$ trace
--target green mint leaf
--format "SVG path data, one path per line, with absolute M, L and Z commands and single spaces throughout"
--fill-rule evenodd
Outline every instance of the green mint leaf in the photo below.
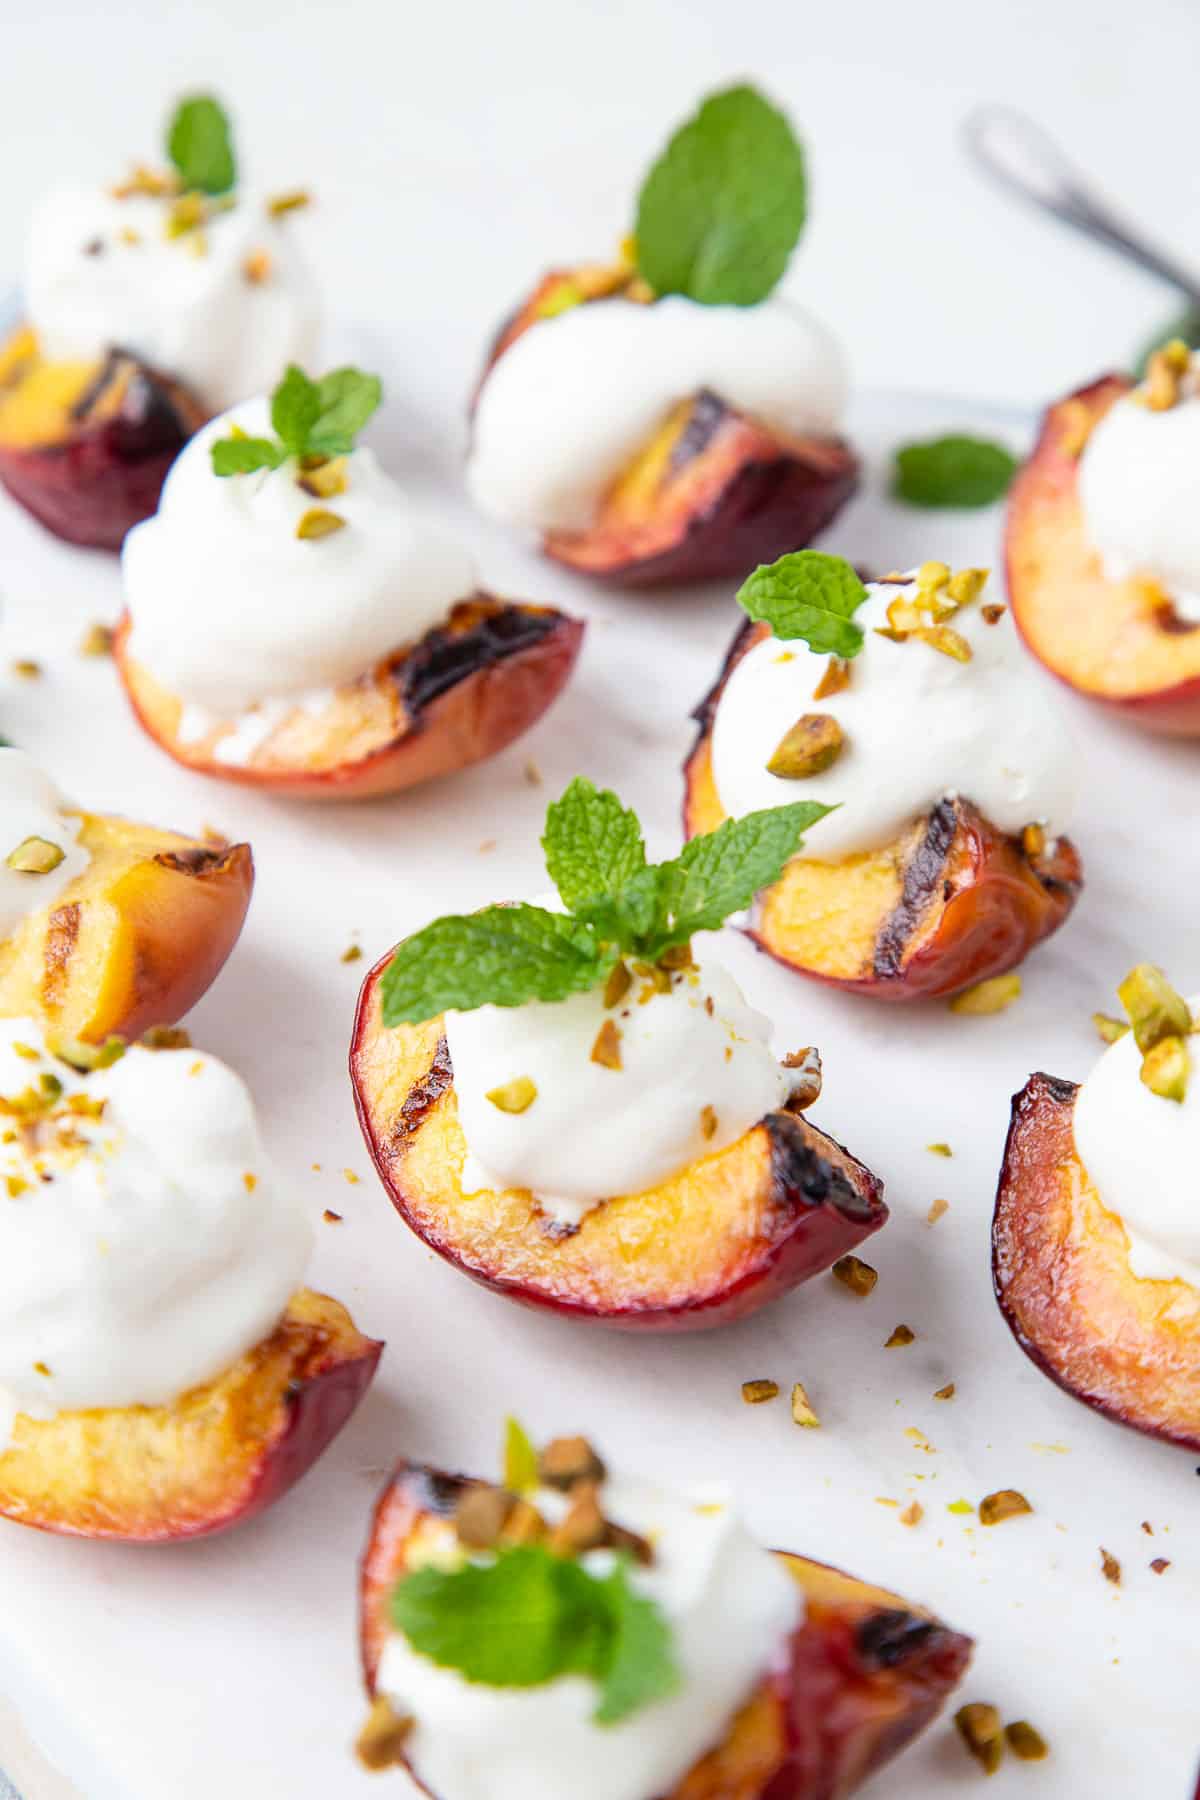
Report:
M 610 790 L 598 790 L 588 779 L 576 776 L 559 799 L 549 806 L 542 843 L 549 873 L 565 905 L 577 914 L 593 899 L 615 895 L 646 866 L 646 854 L 640 825 L 633 811 L 624 807 Z
M 586 991 L 604 980 L 615 958 L 602 951 L 590 926 L 579 920 L 528 905 L 488 907 L 472 915 L 443 917 L 399 945 L 382 978 L 383 1021 L 386 1026 L 422 1022 L 450 1009 L 469 1011 L 489 1003 L 509 1008 L 531 1001 L 561 1001 L 573 993 Z
M 963 435 L 952 435 L 900 447 L 895 453 L 892 496 L 908 504 L 919 507 L 968 509 L 987 506 L 1000 499 L 1006 492 L 1019 465 L 1018 460 L 1000 443 Z
M 706 304 L 754 305 L 768 295 L 782 277 L 807 216 L 804 153 L 786 117 L 752 87 L 740 85 L 708 97 L 695 116 L 677 131 L 644 182 L 638 199 L 635 230 L 639 271 L 657 294 L 679 293 Z
M 179 176 L 185 190 L 220 196 L 234 187 L 236 177 L 230 120 L 216 99 L 208 95 L 196 95 L 183 100 L 176 109 L 168 128 L 167 153 Z
M 356 437 L 381 403 L 383 390 L 380 378 L 348 366 L 329 373 L 317 381 L 318 409 L 316 418 L 309 431 L 306 447 L 311 452 L 333 456 L 347 454 L 354 449 Z
M 517 1419 L 511 1416 L 506 1421 L 504 1452 L 504 1487 L 514 1494 L 522 1494 L 535 1490 L 539 1484 L 539 1460 L 535 1447 Z
M 592 1678 L 602 1689 L 594 1717 L 601 1724 L 614 1723 L 671 1692 L 678 1682 L 669 1626 L 653 1601 L 632 1589 L 624 1560 L 606 1578 L 593 1575 L 578 1562 L 554 1555 L 542 1545 L 503 1549 L 490 1564 L 468 1563 L 452 1571 L 428 1566 L 403 1577 L 391 1593 L 391 1619 L 415 1650 L 441 1666 L 455 1669 L 469 1681 L 501 1689 L 535 1687 L 570 1673 Z
M 1146 375 L 1150 358 L 1154 352 L 1176 339 L 1181 339 L 1192 351 L 1200 347 L 1200 306 L 1189 306 L 1172 318 L 1170 322 L 1147 342 L 1138 357 L 1134 372 L 1139 381 Z
M 599 1726 L 618 1723 L 632 1712 L 677 1691 L 681 1677 L 673 1652 L 670 1628 L 657 1605 L 630 1585 L 627 1563 L 623 1560 L 605 1583 L 612 1619 L 612 1642 L 598 1705 L 592 1717 Z
M 284 459 L 283 448 L 271 439 L 248 437 L 220 439 L 212 443 L 210 449 L 213 472 L 218 476 L 225 477 L 279 467 Z
M 776 882 L 787 862 L 802 848 L 804 831 L 834 809 L 821 803 L 807 801 L 754 812 L 738 819 L 728 819 L 714 832 L 690 840 L 676 861 L 663 867 L 662 922 L 653 948 L 655 955 L 672 943 L 686 941 L 695 931 L 717 929 L 730 915 L 747 907 L 758 892 Z
M 289 454 L 302 455 L 308 451 L 310 433 L 320 414 L 320 396 L 318 386 L 296 364 L 290 364 L 273 394 L 271 404 L 271 420 L 273 428 Z
M 769 623 L 775 636 L 783 640 L 803 639 L 814 652 L 853 659 L 863 647 L 863 630 L 853 620 L 854 613 L 867 597 L 867 590 L 851 565 L 843 558 L 807 549 L 783 555 L 773 565 L 760 565 L 748 578 L 737 595 L 738 602 L 752 620 Z

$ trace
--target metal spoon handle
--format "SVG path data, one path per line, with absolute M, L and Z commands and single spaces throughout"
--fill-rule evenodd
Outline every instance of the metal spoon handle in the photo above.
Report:
M 1200 307 L 1200 276 L 1183 267 L 1172 256 L 1144 240 L 1096 193 L 1050 135 L 1027 115 L 1016 109 L 996 104 L 974 108 L 963 123 L 963 137 L 969 152 L 980 168 L 1015 195 L 1119 254 L 1178 289 L 1192 303 Z

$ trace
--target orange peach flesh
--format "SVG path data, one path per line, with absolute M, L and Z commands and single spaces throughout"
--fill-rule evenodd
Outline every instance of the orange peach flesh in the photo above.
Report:
M 568 680 L 582 642 L 583 624 L 551 609 L 511 605 L 481 595 L 454 608 L 446 624 L 337 691 L 330 705 L 318 714 L 298 706 L 270 731 L 243 764 L 220 763 L 214 754 L 234 725 L 221 723 L 205 737 L 184 742 L 179 734 L 184 704 L 128 653 L 129 621 L 123 619 L 114 645 L 119 671 L 140 724 L 176 760 L 202 773 L 307 798 L 358 798 L 392 793 L 496 754 L 536 722 Z
M 1075 1150 L 1073 1131 L 1075 1085 L 1038 1073 L 1015 1099 L 993 1223 L 993 1266 L 997 1298 L 1012 1331 L 1027 1354 L 1068 1392 L 1118 1421 L 1146 1433 L 1200 1450 L 1200 1292 L 1182 1280 L 1141 1280 L 1129 1269 L 1129 1237 L 1120 1219 L 1104 1208 Z
M 134 1038 L 152 1026 L 174 1023 L 201 997 L 228 958 L 243 925 L 253 883 L 253 863 L 249 845 L 206 845 L 183 836 L 100 815 L 82 814 L 80 842 L 92 854 L 89 866 L 49 906 L 30 912 L 12 936 L 0 943 L 0 1017 L 34 1017 L 65 1036 L 99 1043 L 111 1034 Z
M 947 802 L 885 847 L 826 863 L 799 857 L 790 862 L 779 881 L 757 898 L 750 932 L 765 950 L 800 972 L 882 999 L 905 1000 L 945 996 L 1012 967 L 1067 917 L 1083 879 L 1078 857 L 1069 840 L 1059 840 L 1052 857 L 1030 858 L 1017 840 L 1003 836 L 966 802 Z M 768 629 L 762 626 L 744 631 L 727 660 L 721 681 L 700 713 L 701 730 L 685 769 L 684 828 L 688 838 L 715 830 L 725 818 L 713 773 L 710 726 L 717 699 L 733 665 Z
M 730 1722 L 721 1741 L 678 1782 L 666 1800 L 844 1800 L 867 1776 L 894 1756 L 931 1721 L 966 1668 L 971 1642 L 895 1595 L 800 1556 L 779 1554 L 805 1597 L 805 1620 L 794 1636 L 787 1665 L 761 1685 Z M 366 1684 L 372 1696 L 388 1630 L 388 1597 L 405 1568 L 407 1546 L 452 1504 L 462 1479 L 402 1464 L 378 1504 L 361 1572 L 361 1643 Z
M 1099 556 L 1087 540 L 1078 491 L 1079 459 L 1091 431 L 1132 385 L 1127 377 L 1110 375 L 1048 409 L 1036 448 L 1014 483 L 1010 496 L 1006 540 L 1007 580 L 1016 624 L 1026 643 L 1048 670 L 1085 695 L 1126 707 L 1137 723 L 1179 735 L 1200 735 L 1200 627 L 1187 627 L 1178 619 L 1161 589 L 1145 579 L 1112 580 L 1104 573 Z
M 0 1515 L 46 1531 L 77 1536 L 153 1542 L 210 1534 L 255 1515 L 286 1491 L 327 1446 L 353 1410 L 373 1375 L 383 1345 L 361 1335 L 340 1303 L 305 1289 L 298 1291 L 276 1330 L 211 1383 L 191 1391 L 171 1405 L 63 1412 L 44 1422 L 19 1414 L 11 1443 L 0 1457 Z

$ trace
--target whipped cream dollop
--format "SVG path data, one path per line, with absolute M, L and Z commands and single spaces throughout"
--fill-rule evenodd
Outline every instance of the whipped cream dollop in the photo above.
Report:
M 602 1493 L 605 1516 L 653 1543 L 654 1563 L 631 1568 L 631 1585 L 654 1600 L 670 1625 L 681 1682 L 677 1691 L 611 1725 L 594 1724 L 597 1687 L 584 1677 L 566 1676 L 529 1689 L 497 1689 L 469 1683 L 455 1670 L 437 1666 L 394 1632 L 385 1643 L 377 1689 L 416 1722 L 404 1750 L 419 1780 L 442 1800 L 630 1800 L 669 1793 L 697 1760 L 720 1741 L 734 1715 L 760 1681 L 785 1663 L 790 1637 L 803 1621 L 803 1596 L 781 1562 L 747 1535 L 723 1488 L 667 1493 L 643 1481 L 619 1478 L 607 1481 Z M 545 1517 L 554 1520 L 565 1496 L 545 1490 L 533 1497 Z M 604 1575 L 612 1565 L 611 1551 L 591 1551 L 580 1559 L 591 1572 Z
M 511 344 L 485 378 L 478 398 L 466 479 L 480 510 L 506 523 L 537 531 L 586 529 L 606 491 L 678 403 L 705 388 L 739 410 L 794 436 L 834 434 L 846 403 L 847 378 L 839 346 L 817 321 L 787 301 L 773 298 L 751 307 L 705 305 L 673 295 L 648 305 L 617 299 L 585 303 L 533 325 Z
M 327 500 L 317 500 L 298 484 L 296 465 L 220 478 L 211 469 L 211 444 L 237 427 L 252 436 L 271 435 L 269 402 L 261 397 L 212 421 L 190 441 L 170 470 L 156 514 L 129 532 L 121 554 L 126 603 L 131 621 L 130 654 L 175 695 L 202 712 L 195 734 L 273 698 L 313 706 L 443 620 L 452 606 L 476 590 L 476 571 L 470 555 L 429 525 L 368 448 L 356 448 L 346 459 L 346 490 Z M 335 511 L 345 526 L 320 539 L 297 538 L 298 521 L 315 505 Z
M 786 1100 L 799 1075 L 782 1067 L 769 1050 L 770 1022 L 750 1007 L 727 970 L 705 958 L 691 971 L 673 973 L 669 992 L 657 992 L 640 976 L 618 1005 L 606 1009 L 601 988 L 554 1003 L 534 1002 L 510 1009 L 487 1005 L 469 1013 L 447 1013 L 445 1023 L 459 1117 L 469 1153 L 460 1177 L 465 1191 L 527 1189 L 556 1224 L 574 1225 L 600 1200 L 657 1186 L 696 1159 L 726 1147 Z M 523 1077 L 533 1082 L 537 1097 L 520 1113 L 503 1111 L 487 1095 Z M 607 1020 L 618 1030 L 620 1069 L 593 1060 L 593 1049 Z
M 78 843 L 83 818 L 68 807 L 50 777 L 23 751 L 10 747 L 0 747 L 0 939 L 9 936 L 30 912 L 53 904 L 62 892 L 90 865 L 90 853 Z M 60 851 L 62 860 L 44 873 L 13 868 L 8 861 L 31 838 Z
M 1134 1275 L 1146 1279 L 1183 1279 L 1200 1289 L 1200 1070 L 1197 1064 L 1200 1037 L 1187 1040 L 1192 1072 L 1182 1102 L 1157 1095 L 1140 1080 L 1142 1056 L 1131 1031 L 1109 1046 L 1077 1092 L 1073 1117 L 1075 1148 L 1104 1207 L 1122 1220 L 1130 1239 L 1129 1264 Z M 1188 1001 L 1194 1017 L 1200 1015 L 1200 996 Z
M 1086 535 L 1102 559 L 1106 575 L 1117 581 L 1139 576 L 1161 587 L 1184 622 L 1200 626 L 1200 362 L 1195 356 L 1181 382 L 1177 403 L 1160 411 L 1145 406 L 1145 385 L 1117 399 L 1092 430 L 1080 457 L 1078 491 Z
M 116 347 L 131 352 L 157 372 L 178 378 L 211 410 L 222 409 L 271 385 L 289 361 L 308 362 L 316 351 L 318 311 L 313 284 L 295 243 L 294 221 L 273 218 L 262 198 L 243 193 L 229 206 L 218 200 L 200 228 L 168 235 L 174 197 L 133 193 L 123 198 L 99 186 L 69 185 L 52 190 L 35 212 L 27 252 L 24 299 L 43 354 L 51 360 L 94 360 Z
M 864 628 L 864 646 L 851 664 L 848 687 L 817 701 L 812 695 L 830 661 L 801 642 L 765 637 L 736 664 L 718 704 L 712 728 L 712 773 L 724 812 L 733 817 L 799 800 L 813 800 L 840 808 L 806 830 L 804 857 L 827 862 L 882 846 L 947 796 L 961 795 L 1006 834 L 1037 821 L 1053 835 L 1066 826 L 1076 787 L 1074 746 L 1054 696 L 1030 669 L 1008 612 L 989 625 L 976 601 L 948 621 L 972 649 L 971 659 L 963 663 L 915 638 L 896 643 L 878 635 L 891 600 L 917 596 L 913 584 L 872 583 L 854 619 Z M 832 715 L 843 729 L 844 748 L 828 772 L 802 780 L 784 780 L 766 767 L 784 735 L 801 716 L 814 713 Z
M 41 1028 L 30 1020 L 0 1020 L 0 1091 L 8 1116 L 0 1147 L 0 1446 L 17 1411 L 42 1419 L 62 1410 L 168 1404 L 190 1388 L 212 1380 L 274 1328 L 303 1277 L 312 1235 L 293 1186 L 277 1177 L 263 1149 L 250 1094 L 241 1079 L 220 1061 L 193 1049 L 153 1050 L 133 1045 L 111 1067 L 83 1076 L 47 1052 Z

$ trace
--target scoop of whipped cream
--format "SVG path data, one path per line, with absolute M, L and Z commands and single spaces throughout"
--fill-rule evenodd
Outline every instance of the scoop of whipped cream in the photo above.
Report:
M 52 360 L 93 361 L 115 346 L 131 352 L 158 372 L 178 378 L 211 410 L 222 409 L 271 385 L 288 361 L 306 362 L 315 354 L 319 312 L 312 281 L 295 244 L 294 221 L 274 219 L 262 199 L 245 193 L 227 208 L 220 205 L 198 230 L 168 234 L 173 198 L 134 193 L 123 199 L 101 187 L 69 185 L 51 191 L 34 213 L 26 260 L 25 300 L 43 355 Z
M 109 1068 L 82 1076 L 47 1051 L 41 1028 L 30 1020 L 1 1020 L 0 1087 L 12 1134 L 0 1147 L 0 1415 L 46 1417 L 59 1410 L 168 1404 L 190 1388 L 213 1379 L 274 1328 L 303 1275 L 311 1245 L 311 1229 L 291 1185 L 278 1178 L 264 1152 L 250 1095 L 241 1079 L 217 1059 L 191 1049 L 154 1051 L 133 1045 Z
M 1161 588 L 1185 623 L 1200 625 L 1200 360 L 1193 356 L 1189 370 L 1182 377 L 1178 402 L 1160 411 L 1145 406 L 1145 385 L 1115 401 L 1089 435 L 1079 463 L 1078 490 L 1087 537 L 1102 559 L 1106 574 L 1115 581 L 1140 576 Z
M 1197 1066 L 1198 1037 L 1188 1040 L 1192 1071 L 1182 1103 L 1157 1095 L 1140 1080 L 1141 1054 L 1131 1031 L 1109 1046 L 1078 1090 L 1074 1108 L 1075 1148 L 1104 1207 L 1122 1220 L 1130 1240 L 1129 1264 L 1134 1275 L 1148 1279 L 1181 1279 L 1200 1289 L 1200 1195 L 1197 1191 L 1200 1166 L 1200 1070 Z M 1194 1016 L 1200 1016 L 1200 996 L 1189 1001 Z
M 83 820 L 70 810 L 51 779 L 22 750 L 0 746 L 0 938 L 10 936 L 29 912 L 53 904 L 62 892 L 90 865 L 90 854 L 78 842 Z M 61 861 L 44 873 L 13 867 L 13 859 L 21 861 L 20 850 L 30 839 L 61 853 Z
M 445 1026 L 460 1121 L 470 1154 L 460 1177 L 466 1191 L 529 1189 L 551 1220 L 574 1226 L 599 1200 L 656 1186 L 698 1158 L 722 1149 L 783 1104 L 798 1078 L 770 1053 L 770 1022 L 750 1007 L 727 970 L 704 957 L 694 970 L 673 974 L 669 992 L 657 992 L 639 976 L 620 1004 L 607 1009 L 600 988 L 561 1001 L 447 1014 Z M 522 1078 L 532 1083 L 536 1095 L 522 1112 L 505 1111 L 487 1096 Z M 608 1023 L 617 1028 L 619 1069 L 592 1057 L 599 1034 Z
M 470 555 L 429 526 L 368 448 L 357 448 L 346 459 L 346 491 L 319 503 L 298 483 L 296 465 L 221 478 L 212 471 L 211 444 L 237 427 L 252 436 L 271 435 L 268 401 L 260 397 L 212 421 L 190 441 L 168 474 L 157 513 L 128 533 L 121 557 L 131 627 L 130 654 L 176 696 L 222 721 L 273 697 L 307 698 L 350 682 L 445 619 L 452 605 L 475 591 L 476 571 Z M 316 504 L 335 510 L 345 526 L 320 539 L 298 538 L 298 521 Z
M 693 1764 L 720 1741 L 734 1714 L 761 1680 L 785 1664 L 790 1638 L 803 1620 L 803 1598 L 781 1562 L 748 1536 L 723 1488 L 670 1493 L 638 1480 L 615 1478 L 604 1484 L 605 1517 L 651 1541 L 654 1564 L 630 1570 L 632 1587 L 655 1601 L 670 1626 L 681 1682 L 677 1692 L 609 1726 L 595 1724 L 596 1687 L 583 1677 L 567 1676 L 530 1689 L 497 1689 L 467 1682 L 456 1670 L 438 1666 L 394 1632 L 384 1645 L 377 1690 L 416 1722 L 404 1748 L 416 1774 L 429 1791 L 451 1800 L 638 1800 L 671 1792 Z M 554 1520 L 565 1496 L 545 1490 L 532 1497 L 545 1517 Z M 592 1551 L 580 1560 L 600 1575 L 612 1565 L 611 1551 Z
M 864 646 L 851 665 L 849 685 L 817 701 L 813 694 L 830 661 L 802 642 L 765 637 L 744 656 L 732 672 L 716 709 L 712 732 L 713 775 L 723 809 L 732 817 L 804 798 L 839 807 L 807 830 L 804 857 L 828 861 L 880 847 L 947 796 L 961 795 L 1007 834 L 1039 821 L 1054 835 L 1067 824 L 1076 788 L 1074 747 L 1060 708 L 1024 655 L 1008 612 L 989 625 L 977 601 L 954 614 L 951 623 L 973 652 L 965 663 L 916 639 L 896 643 L 877 634 L 893 598 L 916 598 L 916 583 L 873 583 L 855 618 L 864 630 Z M 799 781 L 777 777 L 767 766 L 785 733 L 803 714 L 832 714 L 844 733 L 844 748 L 828 772 Z
M 478 399 L 467 471 L 468 488 L 485 514 L 536 532 L 587 528 L 605 491 L 663 422 L 673 405 L 706 388 L 728 404 L 794 436 L 834 434 L 845 405 L 847 377 L 839 348 L 825 329 L 801 309 L 775 297 L 752 307 L 711 306 L 673 295 L 648 305 L 617 299 L 581 304 L 529 328 L 503 353 L 484 381 Z

